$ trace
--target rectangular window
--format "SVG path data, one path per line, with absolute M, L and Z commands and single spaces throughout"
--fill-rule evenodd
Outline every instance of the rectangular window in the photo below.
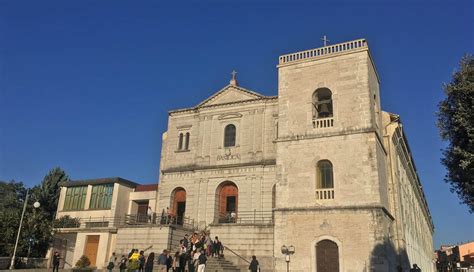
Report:
M 90 204 L 89 208 L 92 209 L 109 209 L 111 208 L 112 196 L 113 192 L 114 184 L 106 184 L 104 185 L 93 185 L 92 190 Z
M 78 187 L 68 187 L 66 193 L 65 201 L 64 203 L 63 210 L 83 210 L 85 205 L 85 201 L 87 192 L 87 186 L 80 186 Z

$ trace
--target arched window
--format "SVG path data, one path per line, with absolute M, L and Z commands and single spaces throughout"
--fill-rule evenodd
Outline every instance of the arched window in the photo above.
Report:
M 317 167 L 317 188 L 320 189 L 325 189 L 334 188 L 333 175 L 333 167 L 330 161 L 326 160 L 323 160 L 318 162 Z
M 178 150 L 182 150 L 183 148 L 183 133 L 180 133 L 179 135 L 178 146 Z
M 333 116 L 333 112 L 332 93 L 328 88 L 318 88 L 313 94 L 312 100 L 313 108 L 313 118 L 324 118 L 331 117 Z
M 189 146 L 190 134 L 188 131 L 185 136 L 185 150 L 189 150 Z
M 224 147 L 230 147 L 235 146 L 236 140 L 236 129 L 235 125 L 231 124 L 230 124 L 225 127 L 224 136 Z

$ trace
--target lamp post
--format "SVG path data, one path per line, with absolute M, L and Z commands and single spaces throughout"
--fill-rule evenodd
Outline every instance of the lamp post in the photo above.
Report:
M 287 247 L 288 246 L 283 245 L 281 248 L 281 253 L 285 255 L 285 260 L 287 264 L 287 272 L 289 272 L 289 270 L 290 256 L 294 254 L 295 252 L 295 247 L 291 245 Z
M 24 204 L 20 221 L 20 224 L 18 229 L 17 236 L 15 244 L 12 258 L 10 268 L 10 270 L 14 269 L 14 267 L 16 256 L 16 252 L 21 231 L 22 224 L 28 201 L 29 195 L 29 190 L 28 188 L 24 202 Z M 38 208 L 40 207 L 40 203 L 38 202 L 36 202 L 33 204 L 34 208 Z

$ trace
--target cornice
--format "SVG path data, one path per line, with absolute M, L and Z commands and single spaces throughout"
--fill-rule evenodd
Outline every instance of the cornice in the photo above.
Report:
M 169 111 L 169 116 L 170 116 L 189 113 L 199 113 L 201 110 L 215 108 L 224 108 L 236 105 L 253 104 L 255 104 L 261 102 L 267 103 L 268 102 L 273 102 L 278 100 L 278 96 L 267 96 L 261 98 L 231 102 L 211 105 L 188 108 L 173 110 Z

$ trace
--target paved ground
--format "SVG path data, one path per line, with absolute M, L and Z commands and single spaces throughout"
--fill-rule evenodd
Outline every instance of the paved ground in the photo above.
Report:
M 44 268 L 32 268 L 30 269 L 24 269 L 6 270 L 1 270 L 0 268 L 0 272 L 7 272 L 5 271 L 13 272 L 11 271 L 20 272 L 50 272 L 54 270 L 52 268 L 48 269 Z M 68 272 L 72 271 L 72 269 L 59 269 L 60 272 Z M 100 272 L 104 272 L 107 270 L 105 269 L 98 269 L 95 271 Z

